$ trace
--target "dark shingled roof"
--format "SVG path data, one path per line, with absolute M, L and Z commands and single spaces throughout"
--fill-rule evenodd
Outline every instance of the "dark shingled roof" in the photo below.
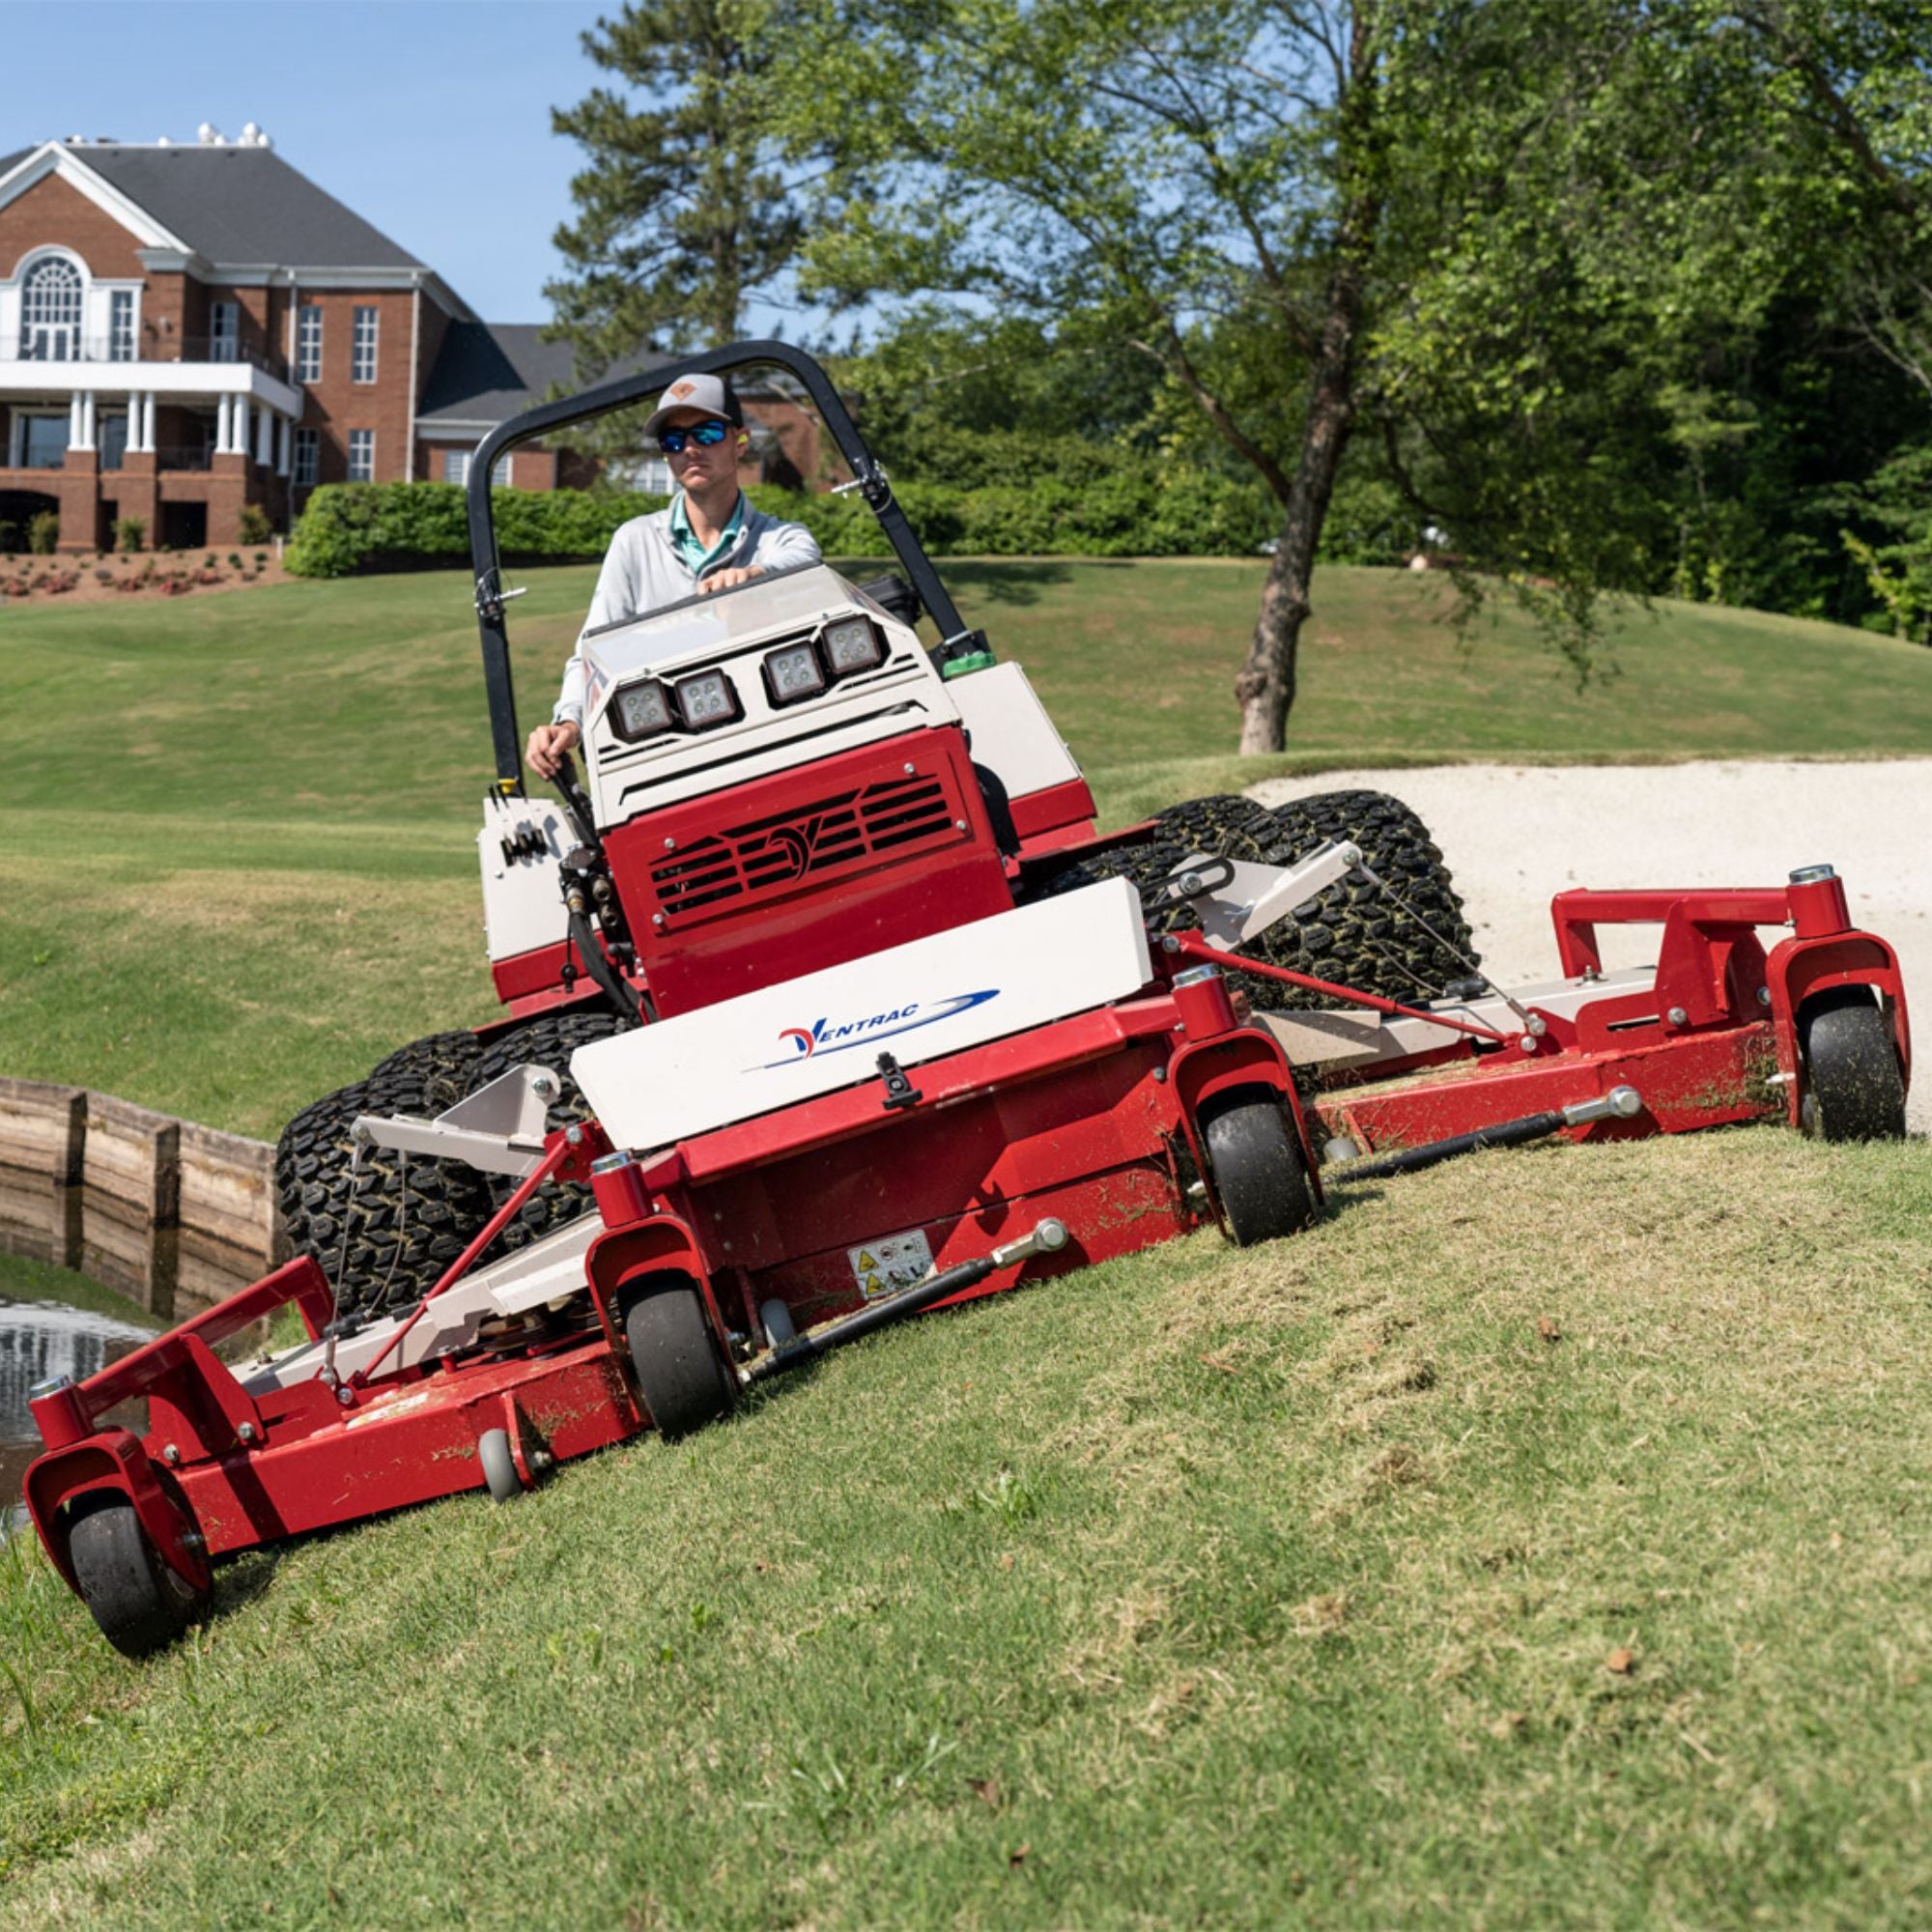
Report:
M 554 383 L 567 392 L 588 385 L 576 376 L 574 347 L 567 341 L 544 341 L 540 325 L 452 323 L 423 391 L 417 416 L 418 422 L 498 422 L 544 399 Z M 648 355 L 620 363 L 598 378 L 607 381 L 672 358 Z
M 0 157 L 0 178 L 9 173 L 34 151 L 30 149 L 26 149 Z
M 428 267 L 266 148 L 234 146 L 123 146 L 88 143 L 69 151 L 212 263 L 230 265 L 271 265 L 304 269 L 424 269 Z

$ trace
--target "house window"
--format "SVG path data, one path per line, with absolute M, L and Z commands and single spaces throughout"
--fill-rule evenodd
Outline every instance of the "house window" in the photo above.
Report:
M 43 258 L 28 270 L 21 287 L 21 357 L 27 359 L 65 361 L 78 359 L 84 282 L 80 270 L 72 261 L 59 255 Z
M 444 450 L 441 459 L 441 473 L 443 482 L 467 485 L 470 474 L 474 452 L 467 450 Z M 511 457 L 505 454 L 492 466 L 491 484 L 493 488 L 508 488 L 511 482 Z
M 116 361 L 131 361 L 135 359 L 134 317 L 134 293 L 130 290 L 117 290 L 110 293 L 109 359 Z
M 125 468 L 125 457 L 128 440 L 128 418 L 125 414 L 100 417 L 98 433 L 99 460 L 101 471 L 119 470 Z
M 323 310 L 317 305 L 300 305 L 298 319 L 297 380 L 306 383 L 320 381 L 322 373 Z
M 298 486 L 312 486 L 317 483 L 319 471 L 319 432 L 312 428 L 298 428 L 294 433 L 293 469 L 293 482 Z
M 375 432 L 368 429 L 351 429 L 348 435 L 348 479 L 353 482 L 359 481 L 366 482 L 374 480 L 374 453 Z
M 239 358 L 239 305 L 233 301 L 216 301 L 211 304 L 211 360 L 230 364 Z
M 352 356 L 352 381 L 357 384 L 371 384 L 377 380 L 378 311 L 376 307 L 357 305 L 354 311 Z
M 16 467 L 31 469 L 58 469 L 62 468 L 69 443 L 70 419 L 67 412 L 30 415 L 15 412 Z

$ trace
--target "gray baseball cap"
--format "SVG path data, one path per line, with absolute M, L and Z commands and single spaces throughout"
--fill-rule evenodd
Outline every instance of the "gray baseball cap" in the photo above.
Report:
M 663 392 L 657 409 L 645 424 L 643 434 L 648 437 L 657 435 L 668 414 L 681 410 L 696 411 L 741 426 L 743 419 L 736 399 L 723 378 L 709 373 L 681 376 Z

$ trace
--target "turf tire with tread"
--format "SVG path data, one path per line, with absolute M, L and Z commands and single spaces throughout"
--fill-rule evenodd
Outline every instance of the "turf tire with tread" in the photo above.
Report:
M 338 1315 L 382 1312 L 413 1304 L 460 1256 L 490 1216 L 492 1197 L 481 1174 L 466 1165 L 368 1147 L 357 1163 L 352 1128 L 357 1114 L 434 1115 L 448 1105 L 447 1084 L 397 1056 L 384 1064 L 389 1070 L 323 1097 L 294 1117 L 278 1141 L 275 1165 L 276 1187 L 292 1249 L 314 1257 L 332 1285 Z
M 542 1013 L 497 1036 L 479 1052 L 469 1080 L 472 1093 L 513 1068 L 529 1063 L 547 1067 L 558 1077 L 558 1094 L 546 1114 L 546 1132 L 555 1132 L 590 1118 L 588 1105 L 569 1071 L 570 1057 L 578 1048 L 627 1030 L 624 1023 L 600 1003 Z M 593 1203 L 589 1188 L 582 1183 L 548 1179 L 498 1237 L 503 1251 L 514 1250 L 540 1238 L 585 1212 Z M 491 1177 L 487 1185 L 499 1208 L 521 1182 L 516 1177 Z

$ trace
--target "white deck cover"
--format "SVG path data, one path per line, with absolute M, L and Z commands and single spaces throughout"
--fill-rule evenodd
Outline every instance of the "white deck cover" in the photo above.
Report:
M 587 1045 L 573 1055 L 570 1068 L 606 1131 L 619 1148 L 650 1150 L 877 1076 L 877 1055 L 889 1051 L 906 1068 L 1131 995 L 1152 977 L 1140 901 L 1131 883 L 1113 879 Z

